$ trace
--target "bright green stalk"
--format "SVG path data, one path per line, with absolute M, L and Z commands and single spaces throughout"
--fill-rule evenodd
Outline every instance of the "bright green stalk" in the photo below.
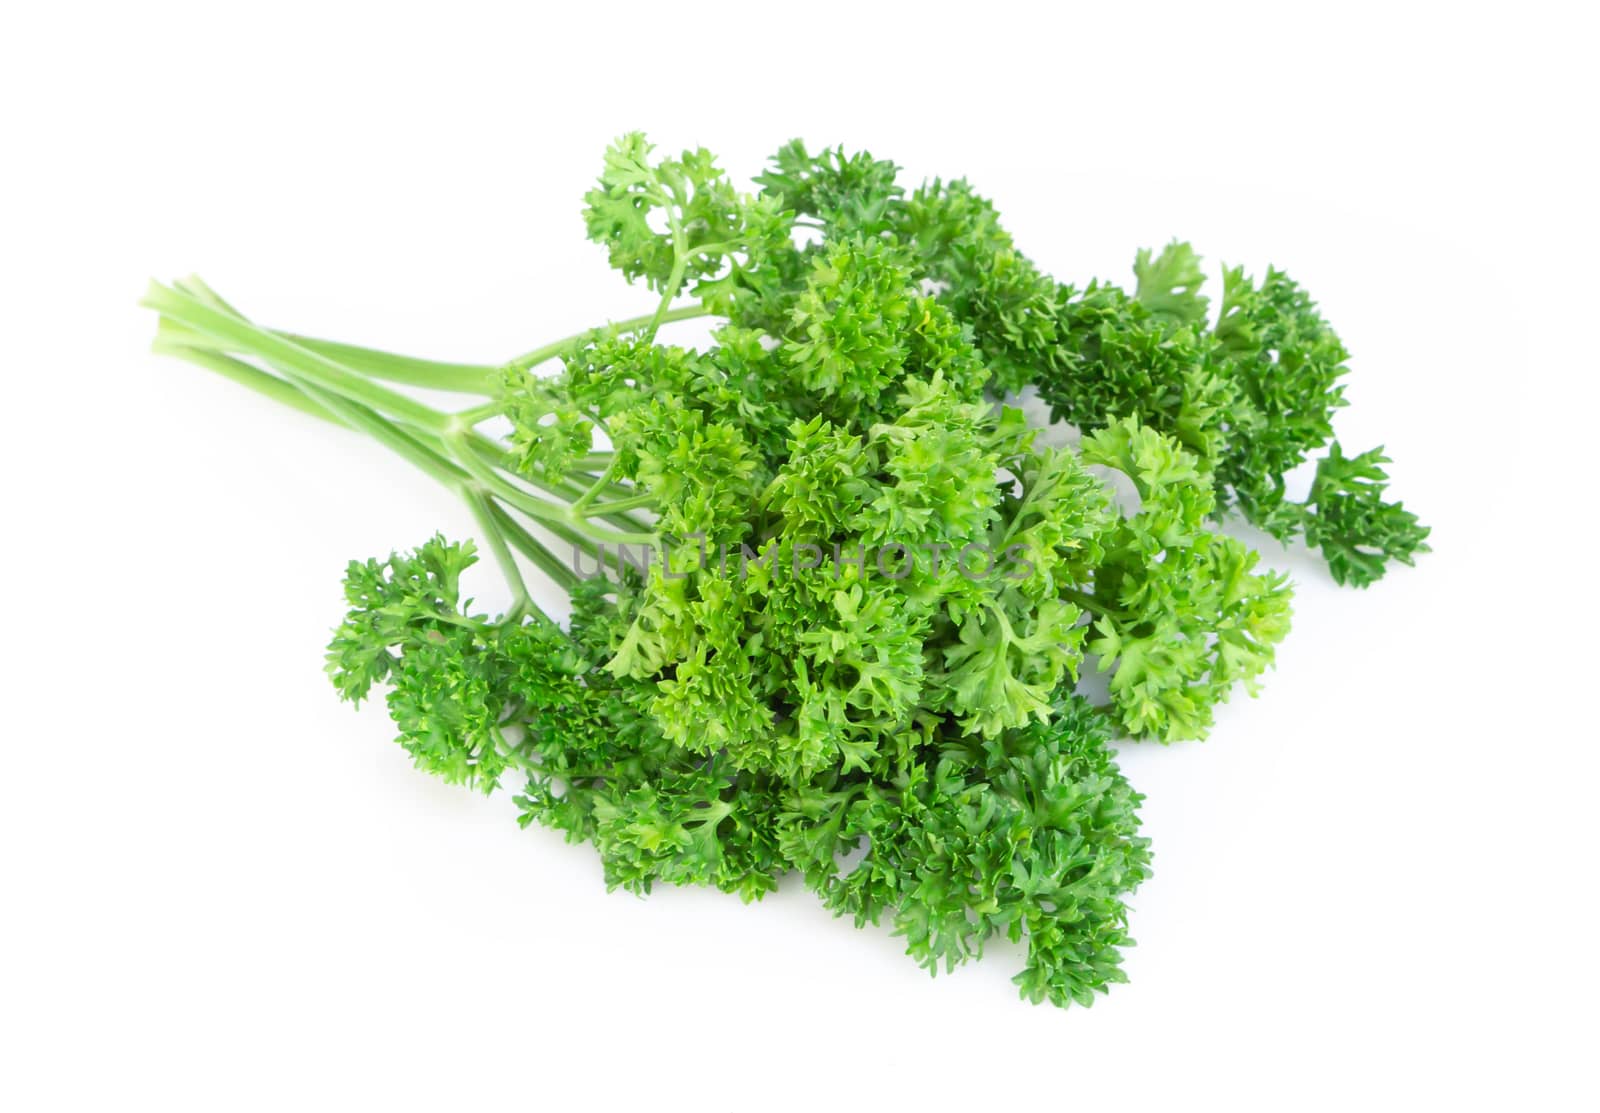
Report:
M 657 312 L 611 323 L 611 327 L 623 332 L 656 327 L 663 323 L 709 316 L 711 312 L 698 302 L 667 311 L 658 308 Z M 560 355 L 575 343 L 582 341 L 593 329 L 580 332 L 533 350 L 508 362 L 507 367 L 518 369 L 529 369 Z
M 154 350 L 212 370 L 271 399 L 321 419 L 366 433 L 464 497 L 513 594 L 512 620 L 525 613 L 550 622 L 534 605 L 511 550 L 518 551 L 563 590 L 572 590 L 579 577 L 514 518 L 507 507 L 528 515 L 559 539 L 603 565 L 607 563 L 606 543 L 646 544 L 655 541 L 649 527 L 625 512 L 647 506 L 648 500 L 631 489 L 610 482 L 612 455 L 595 453 L 582 462 L 601 471 L 584 486 L 527 479 L 528 484 L 562 501 L 546 500 L 510 482 L 499 471 L 514 471 L 504 447 L 471 426 L 500 411 L 492 401 L 459 414 L 447 414 L 371 381 L 379 378 L 426 388 L 485 394 L 494 389 L 500 372 L 487 366 L 430 361 L 263 329 L 248 320 L 196 277 L 167 287 L 153 283 L 144 303 L 162 314 Z M 553 356 L 573 342 L 570 338 L 534 353 L 535 362 Z M 571 503 L 605 494 L 610 501 L 578 511 Z M 674 313 L 678 320 L 703 313 L 696 305 Z M 237 356 L 255 357 L 277 374 L 246 362 Z M 639 327 L 649 319 L 620 322 L 623 328 Z
M 311 399 L 291 383 L 262 371 L 235 358 L 212 351 L 195 347 L 164 337 L 159 333 L 153 350 L 160 354 L 171 355 L 220 374 L 273 400 L 334 424 L 344 424 L 338 417 Z M 164 332 L 167 322 L 164 318 L 161 326 Z
M 278 336 L 314 353 L 327 357 L 359 373 L 385 381 L 443 391 L 488 396 L 492 396 L 498 387 L 499 371 L 494 366 L 436 361 L 401 355 L 344 343 L 314 338 L 286 332 L 273 332 Z
M 405 395 L 386 389 L 328 358 L 188 294 L 153 282 L 141 303 L 209 338 L 223 351 L 250 354 L 267 359 L 320 388 L 336 393 L 405 423 L 438 432 L 447 428 L 449 417 Z
M 509 549 L 504 531 L 491 510 L 489 501 L 482 492 L 469 487 L 464 490 L 463 494 L 485 540 L 512 590 L 512 604 L 503 621 L 516 623 L 523 614 L 536 611 L 516 562 Z

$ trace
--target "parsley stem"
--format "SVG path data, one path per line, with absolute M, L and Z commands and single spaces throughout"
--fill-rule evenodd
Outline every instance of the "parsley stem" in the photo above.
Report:
M 654 313 L 614 322 L 609 325 L 620 332 L 637 331 L 648 326 L 654 327 L 667 322 L 710 316 L 712 312 L 699 302 L 664 311 L 660 308 Z M 580 342 L 595 329 L 588 329 L 535 349 L 508 362 L 506 367 L 526 370 L 560 355 L 574 344 Z
M 498 724 L 489 728 L 497 753 L 509 764 L 530 775 L 538 772 L 537 766 L 522 750 L 519 744 L 511 742 Z
M 517 487 L 497 472 L 474 445 L 463 434 L 446 434 L 445 440 L 454 460 L 499 500 L 537 520 L 560 522 L 565 521 L 565 510 Z
M 661 300 L 656 311 L 652 316 L 645 331 L 646 338 L 652 342 L 655 334 L 664 320 L 668 307 L 680 288 L 686 271 L 687 259 L 680 255 L 675 261 Z
M 455 412 L 450 416 L 467 425 L 474 426 L 487 419 L 502 415 L 504 408 L 504 402 L 497 400 L 491 400 L 465 410 Z
M 339 425 L 345 424 L 341 419 L 313 400 L 292 383 L 263 371 L 242 361 L 220 353 L 164 339 L 159 336 L 153 350 L 161 354 L 171 355 L 212 371 L 278 402 L 323 420 Z
M 619 457 L 613 456 L 606 466 L 604 470 L 588 489 L 583 492 L 572 505 L 571 510 L 574 514 L 583 514 L 585 510 L 599 492 L 610 485 L 612 479 L 619 465 Z
M 373 381 L 380 378 L 410 386 L 485 394 L 494 390 L 502 369 L 411 358 L 357 346 L 270 330 L 255 325 L 195 277 L 168 286 L 152 283 L 144 303 L 162 314 L 155 349 L 210 370 L 299 411 L 366 434 L 464 497 L 514 595 L 513 615 L 538 614 L 512 554 L 514 548 L 560 587 L 570 591 L 580 577 L 510 514 L 516 510 L 602 567 L 621 566 L 605 545 L 655 545 L 658 540 L 651 527 L 628 512 L 650 506 L 652 500 L 633 487 L 614 482 L 618 458 L 611 452 L 589 452 L 569 478 L 553 481 L 521 475 L 506 447 L 473 426 L 504 411 L 495 398 L 454 413 L 445 413 Z M 627 330 L 709 314 L 699 303 L 666 310 L 668 298 L 654 315 L 619 322 L 616 328 Z M 556 355 L 586 334 L 578 334 L 524 356 L 520 363 L 530 366 Z
M 1097 615 L 1107 615 L 1117 618 L 1126 618 L 1126 612 L 1121 609 L 1108 605 L 1091 594 L 1074 588 L 1063 588 L 1060 593 L 1063 599 L 1076 603 L 1085 610 Z
M 654 544 L 657 538 L 653 534 L 636 532 L 621 532 L 599 528 L 572 512 L 571 508 L 547 502 L 513 484 L 494 469 L 470 440 L 458 433 L 448 433 L 446 438 L 456 462 L 503 502 L 537 520 L 550 524 L 565 526 L 599 543 Z
M 276 335 L 305 349 L 333 360 L 359 373 L 385 381 L 443 391 L 489 396 L 495 393 L 498 386 L 497 368 L 491 366 L 429 360 L 286 332 L 274 331 Z
M 652 341 L 672 300 L 676 297 L 685 277 L 689 254 L 686 234 L 680 218 L 675 211 L 670 219 L 674 259 L 667 281 L 663 287 L 661 299 L 645 331 L 646 340 Z
M 425 404 L 383 387 L 321 355 L 189 294 L 153 282 L 142 304 L 155 309 L 192 330 L 212 339 L 225 352 L 252 354 L 323 389 L 331 390 L 408 424 L 435 430 L 443 428 L 449 419 Z
M 516 465 L 515 459 L 500 443 L 472 429 L 466 429 L 463 433 L 474 447 L 480 457 L 492 466 L 516 475 L 526 484 L 568 503 L 572 503 L 581 497 L 585 489 L 577 484 L 568 481 L 550 482 L 522 472 Z M 648 524 L 621 512 L 630 508 L 620 507 L 613 509 L 609 505 L 587 516 L 599 517 L 625 531 L 644 532 L 649 530 Z M 634 489 L 613 484 L 608 490 L 616 491 L 618 499 L 636 494 Z M 571 473 L 574 477 L 593 482 L 597 477 L 582 471 Z M 601 463 L 608 464 L 613 457 L 610 453 L 597 458 Z M 438 444 L 445 455 L 451 454 L 436 437 L 433 443 Z M 418 432 L 419 439 L 426 439 Z
M 333 413 L 353 428 L 366 433 L 450 488 L 459 490 L 467 476 L 462 470 L 405 431 L 356 401 L 342 397 L 307 381 L 299 381 L 292 372 L 286 372 L 307 396 Z
M 574 510 L 581 513 L 586 517 L 598 517 L 603 518 L 629 510 L 645 508 L 655 504 L 655 496 L 641 493 L 609 500 L 580 512 L 575 505 Z
M 521 552 L 560 588 L 568 594 L 578 581 L 578 575 L 564 564 L 545 546 L 536 539 L 500 505 L 492 500 L 488 500 L 489 511 L 507 541 Z M 573 544 L 582 544 L 580 539 Z
M 296 381 L 293 371 L 285 371 L 288 379 L 275 378 L 230 357 L 174 345 L 170 352 L 206 366 L 215 366 L 219 371 L 286 403 L 367 434 L 462 495 L 485 535 L 484 539 L 499 564 L 513 593 L 512 615 L 537 614 L 549 621 L 534 604 L 506 544 L 509 540 L 565 591 L 576 583 L 576 576 L 480 490 L 467 483 L 469 475 L 421 440 L 358 403 L 304 381 Z M 557 525 L 563 534 L 569 531 Z
M 488 501 L 480 491 L 468 487 L 463 489 L 463 497 L 472 511 L 484 539 L 512 590 L 512 604 L 505 620 L 513 622 L 535 609 L 516 561 L 509 548 L 502 528 L 491 512 Z

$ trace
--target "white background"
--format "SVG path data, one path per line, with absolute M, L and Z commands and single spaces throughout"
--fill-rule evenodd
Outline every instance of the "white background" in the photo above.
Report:
M 0 780 L 0 1104 L 7 1108 L 1104 1109 L 1595 1108 L 1594 541 L 1596 83 L 1583 7 L 1122 6 L 657 4 L 646 7 L 29 4 L 0 16 L 0 396 L 3 400 L 5 761 Z M 1365 593 L 1336 589 L 1304 552 L 1267 551 L 1298 583 L 1295 628 L 1261 698 L 1228 706 L 1207 743 L 1123 749 L 1156 851 L 1156 876 L 1134 899 L 1131 981 L 1088 1010 L 1033 1008 L 1016 999 L 1006 949 L 951 977 L 927 978 L 885 933 L 831 920 L 798 885 L 750 908 L 713 892 L 605 893 L 593 852 L 514 825 L 511 803 L 455 791 L 411 771 L 379 707 L 357 714 L 338 704 L 320 669 L 344 560 L 471 529 L 467 513 L 383 451 L 147 351 L 154 319 L 134 306 L 146 279 L 195 273 L 270 324 L 421 354 L 492 362 L 587 325 L 649 308 L 583 239 L 578 206 L 609 138 L 638 126 L 666 146 L 709 145 L 742 181 L 788 137 L 867 148 L 921 175 L 966 175 L 996 200 L 1025 251 L 1062 279 L 1125 278 L 1134 249 L 1184 235 L 1216 261 L 1282 265 L 1313 291 L 1355 355 L 1339 432 L 1350 447 L 1389 446 L 1397 492 L 1434 526 L 1434 553 Z

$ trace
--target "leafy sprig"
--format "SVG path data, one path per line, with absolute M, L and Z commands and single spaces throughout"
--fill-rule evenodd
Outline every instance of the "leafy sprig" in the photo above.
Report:
M 1410 564 L 1426 547 L 1427 529 L 1401 504 L 1383 500 L 1388 480 L 1378 453 L 1363 453 L 1361 511 L 1338 499 L 1294 501 L 1287 498 L 1285 476 L 1320 450 L 1327 450 L 1327 493 L 1351 473 L 1332 431 L 1331 414 L 1342 405 L 1348 354 L 1304 290 L 1275 268 L 1256 284 L 1238 268 L 1225 269 L 1219 317 L 1210 328 L 1201 261 L 1187 243 L 1135 255 L 1135 293 L 1094 281 L 1081 290 L 1056 282 L 1019 253 L 992 205 L 963 180 L 930 182 L 907 195 L 896 183 L 893 164 L 837 150 L 811 156 L 796 142 L 780 151 L 762 182 L 771 196 L 817 218 L 827 236 L 873 235 L 893 244 L 973 335 L 1000 393 L 1035 386 L 1055 417 L 1090 431 L 1128 415 L 1176 437 L 1198 457 L 1212 479 L 1218 515 L 1233 509 L 1283 542 L 1301 536 L 1322 550 L 1337 581 L 1364 587 L 1379 579 L 1391 562 Z

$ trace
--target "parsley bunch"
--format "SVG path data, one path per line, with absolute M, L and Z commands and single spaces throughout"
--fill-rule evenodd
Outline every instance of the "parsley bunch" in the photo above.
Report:
M 1194 256 L 1182 245 L 1138 257 L 1138 290 L 1059 288 L 1013 251 L 990 206 L 959 182 L 902 193 L 890 163 L 789 145 L 753 194 L 737 192 L 703 149 L 661 159 L 637 133 L 614 143 L 584 209 L 587 228 L 619 271 L 660 295 L 656 312 L 557 341 L 497 367 L 420 360 L 259 327 L 196 279 L 152 287 L 145 302 L 161 314 L 156 346 L 310 414 L 374 437 L 462 496 L 512 594 L 505 614 L 480 614 L 461 587 L 479 549 L 436 536 L 410 551 L 348 565 L 347 612 L 328 649 L 327 668 L 342 697 L 359 703 L 381 688 L 402 744 L 421 769 L 485 792 L 511 785 L 523 824 L 544 824 L 597 848 L 608 884 L 644 894 L 657 882 L 712 885 L 754 900 L 794 873 L 839 915 L 890 925 L 927 969 L 954 968 L 998 936 L 1027 948 L 1017 985 L 1030 1001 L 1087 1002 L 1121 976 L 1128 896 L 1150 873 L 1138 805 L 1107 744 L 1113 734 L 1170 741 L 1204 736 L 1219 702 L 1256 684 L 1289 626 L 1289 586 L 1213 520 L 1233 506 L 1281 538 L 1301 531 L 1327 554 L 1335 576 L 1364 584 L 1421 548 L 1425 530 L 1383 494 L 1382 456 L 1329 450 L 1306 502 L 1286 499 L 1281 475 L 1326 440 L 1345 354 L 1302 293 L 1275 271 L 1258 287 L 1229 272 L 1220 319 L 1208 329 Z M 1028 383 L 1087 433 L 1078 450 L 1042 447 L 1019 411 L 994 401 Z M 530 567 L 568 592 L 572 614 L 565 628 L 534 605 L 524 578 Z M 722 321 L 704 351 L 660 342 L 662 324 L 699 315 Z M 405 386 L 474 396 L 454 413 L 423 404 Z M 1124 473 L 1140 505 L 1123 511 L 1095 467 Z M 1109 700 L 1097 705 L 1075 691 L 1086 667 L 1107 674 Z

